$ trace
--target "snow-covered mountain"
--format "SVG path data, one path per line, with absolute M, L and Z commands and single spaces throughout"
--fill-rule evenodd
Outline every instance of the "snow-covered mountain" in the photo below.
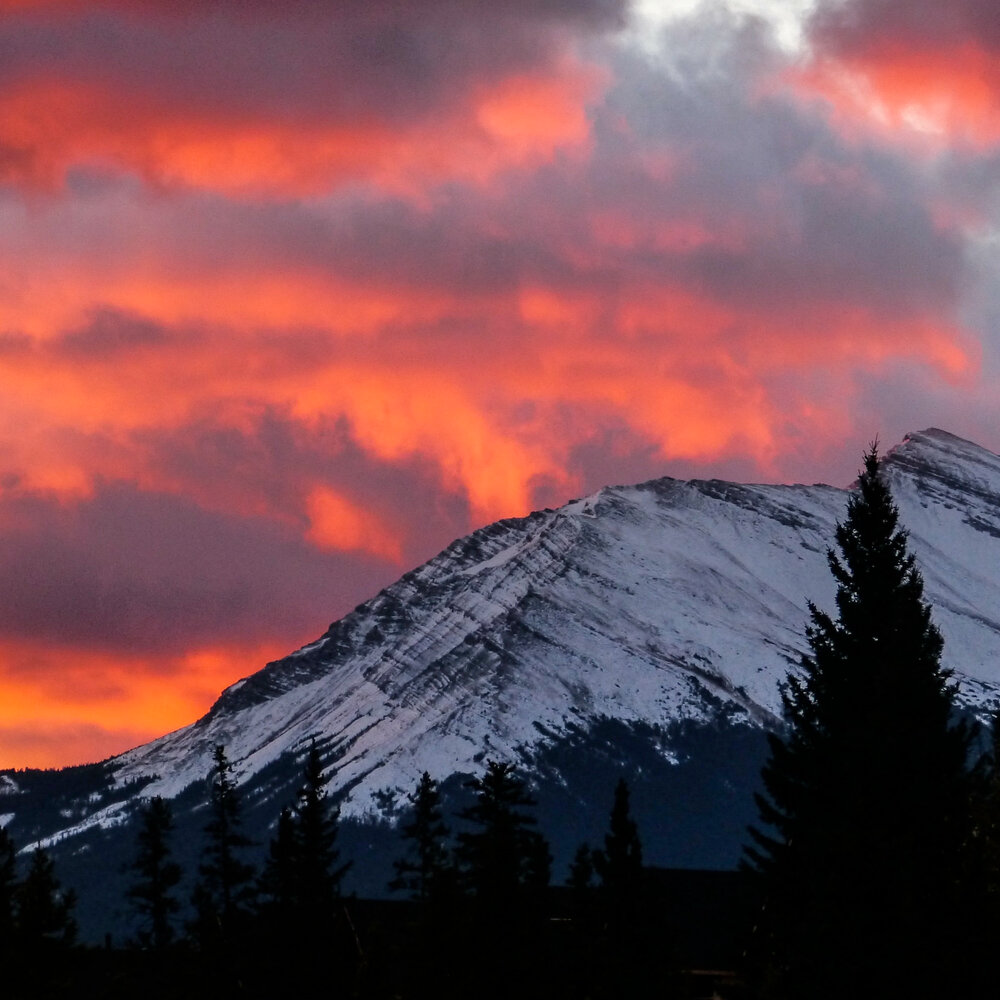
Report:
M 825 557 L 838 520 L 844 517 L 848 491 L 827 486 L 739 485 L 715 480 L 683 482 L 665 478 L 634 486 L 607 488 L 561 507 L 490 525 L 456 542 L 336 623 L 318 640 L 229 687 L 200 721 L 108 761 L 94 790 L 33 832 L 51 841 L 123 823 L 137 794 L 177 797 L 205 780 L 213 746 L 223 743 L 249 796 L 278 796 L 287 781 L 278 767 L 317 740 L 332 768 L 331 790 L 342 797 L 343 817 L 391 818 L 424 769 L 439 777 L 480 771 L 484 757 L 514 759 L 578 800 L 586 796 L 586 781 L 570 766 L 600 746 L 623 766 L 651 768 L 651 758 L 607 749 L 622 734 L 641 734 L 666 771 L 705 754 L 723 754 L 697 773 L 723 772 L 729 795 L 750 803 L 750 777 L 733 778 L 742 751 L 720 731 L 760 735 L 780 714 L 779 684 L 803 653 L 808 600 L 832 609 L 834 588 Z M 934 428 L 908 437 L 888 454 L 883 466 L 915 552 L 964 704 L 976 711 L 993 704 L 1000 692 L 1000 456 Z M 689 782 L 682 801 L 662 803 L 669 812 L 697 809 L 698 792 Z M 0 787 L 0 813 L 18 817 L 22 799 Z M 602 811 L 611 791 L 594 787 Z
M 846 492 L 826 486 L 748 486 L 722 482 L 661 479 L 630 487 L 610 487 L 560 508 L 493 524 L 461 540 L 333 625 L 319 640 L 228 688 L 202 721 L 120 756 L 119 782 L 157 773 L 146 793 L 172 796 L 207 772 L 212 746 L 224 743 L 244 779 L 283 752 L 302 748 L 319 734 L 338 756 L 335 787 L 350 787 L 345 813 L 370 811 L 380 789 L 411 790 L 423 769 L 438 775 L 475 770 L 483 752 L 509 759 L 547 734 L 603 716 L 658 725 L 681 719 L 707 720 L 725 706 L 754 725 L 772 725 L 780 711 L 778 684 L 803 653 L 808 599 L 830 608 L 834 590 L 825 555 L 846 505 Z M 1000 692 L 1000 457 L 940 430 L 910 435 L 888 455 L 884 468 L 911 539 L 964 701 L 979 707 Z

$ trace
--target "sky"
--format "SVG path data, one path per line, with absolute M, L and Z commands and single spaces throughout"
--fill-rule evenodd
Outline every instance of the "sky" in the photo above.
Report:
M 1000 451 L 1000 26 L 993 0 L 504 0 L 0 0 L 0 767 L 55 766 L 100 759 L 197 719 L 226 685 L 320 635 L 330 623 L 471 529 L 618 484 L 667 476 L 849 484 L 867 444 L 936 425 Z

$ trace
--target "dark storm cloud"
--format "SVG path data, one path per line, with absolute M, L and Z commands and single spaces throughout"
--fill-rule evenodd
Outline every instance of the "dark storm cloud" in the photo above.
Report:
M 307 427 L 274 407 L 258 406 L 240 428 L 205 418 L 172 430 L 154 428 L 135 432 L 130 444 L 149 455 L 152 465 L 184 495 L 198 498 L 204 506 L 235 511 L 246 507 L 248 497 L 275 518 L 303 528 L 303 497 L 318 483 L 338 491 L 378 516 L 388 529 L 404 538 L 406 564 L 415 565 L 434 555 L 464 529 L 470 517 L 467 502 L 459 495 L 442 494 L 439 476 L 432 464 L 416 456 L 402 461 L 379 461 L 357 443 L 346 419 L 324 420 Z
M 923 179 L 894 151 L 841 138 L 830 122 L 784 96 L 740 103 L 743 80 L 678 81 L 654 64 L 621 63 L 606 108 L 596 113 L 594 147 L 587 163 L 561 163 L 511 175 L 490 191 L 457 188 L 437 200 L 432 211 L 398 197 L 365 198 L 347 194 L 321 204 L 240 204 L 207 194 L 187 199 L 168 216 L 147 216 L 135 238 L 155 238 L 161 256 L 173 255 L 172 269 L 225 273 L 287 271 L 371 286 L 436 290 L 469 295 L 510 293 L 529 281 L 566 289 L 583 288 L 609 294 L 661 280 L 674 280 L 734 306 L 799 310 L 821 300 L 859 302 L 877 311 L 921 312 L 952 305 L 963 267 L 962 234 L 941 227 L 931 214 Z M 626 245 L 602 245 L 593 232 L 594 217 L 612 213 L 635 232 Z M 679 222 L 689 222 L 708 235 L 703 245 L 660 239 Z M 612 124 L 621 115 L 642 120 L 642 134 L 621 135 Z M 663 154 L 664 175 L 649 168 L 650 157 Z M 659 95 L 654 108 L 641 103 L 650 92 Z
M 131 316 L 116 310 L 104 308 L 96 310 L 85 325 L 66 334 L 53 346 L 56 353 L 72 356 L 111 360 L 114 356 L 136 350 L 160 346 L 167 343 L 169 335 L 162 325 L 141 316 Z
M 120 652 L 178 652 L 194 644 L 240 638 L 249 642 L 290 630 L 304 636 L 320 632 L 334 609 L 349 610 L 358 591 L 373 591 L 394 574 L 370 559 L 326 555 L 305 544 L 296 532 L 263 519 L 241 518 L 207 511 L 182 498 L 145 493 L 123 484 L 106 484 L 91 499 L 71 507 L 39 496 L 9 496 L 0 500 L 0 523 L 5 524 L 0 573 L 6 582 L 0 620 L 3 635 Z
M 943 229 L 930 214 L 923 179 L 898 152 L 841 136 L 829 120 L 784 94 L 752 98 L 753 76 L 779 58 L 759 32 L 744 30 L 707 37 L 689 32 L 683 40 L 687 59 L 708 58 L 723 36 L 743 57 L 743 73 L 677 75 L 667 66 L 622 55 L 615 67 L 615 84 L 594 116 L 594 147 L 586 163 L 562 162 L 511 175 L 491 190 L 455 189 L 428 210 L 401 199 L 345 197 L 320 211 L 298 205 L 245 208 L 216 200 L 209 209 L 215 241 L 223 248 L 238 240 L 250 261 L 269 257 L 363 283 L 373 281 L 474 293 L 510 290 L 529 280 L 570 288 L 580 286 L 610 292 L 641 280 L 675 279 L 736 306 L 806 308 L 818 300 L 860 302 L 877 311 L 923 311 L 952 306 L 962 270 L 961 234 Z M 627 249 L 596 246 L 591 223 L 595 212 L 614 212 L 641 231 Z M 687 218 L 715 237 L 706 247 L 656 245 L 659 232 Z M 664 173 L 649 169 L 649 159 L 661 153 L 665 160 Z
M 970 40 L 994 51 L 1000 48 L 1000 20 L 994 0 L 948 0 L 944 3 L 933 0 L 825 0 L 817 6 L 810 25 L 811 38 L 823 48 L 841 55 L 873 53 L 888 47 L 914 52 L 941 47 L 948 47 Z
M 274 3 L 171 3 L 65 4 L 6 14 L 0 22 L 0 83 L 11 88 L 26 80 L 52 79 L 73 86 L 124 88 L 141 116 L 149 103 L 182 116 L 200 108 L 242 112 L 255 119 L 286 115 L 291 121 L 377 121 L 385 125 L 443 109 L 468 97 L 468 90 L 498 76 L 548 65 L 565 33 L 610 30 L 623 23 L 625 3 L 602 0 L 574 3 L 472 3 L 449 0 L 427 3 L 282 3 L 279 16 Z
M 515 222 L 526 208 L 517 206 L 521 198 L 548 197 L 525 176 L 498 195 L 457 190 L 440 199 L 431 212 L 400 197 L 363 198 L 344 195 L 317 205 L 244 205 L 207 195 L 191 200 L 187 208 L 182 207 L 157 238 L 196 267 L 242 270 L 285 268 L 299 273 L 341 278 L 360 285 L 410 287 L 477 293 L 511 289 L 528 273 L 543 281 L 569 278 L 574 271 L 555 246 L 547 246 L 544 231 L 523 232 Z M 206 235 L 193 246 L 183 237 L 196 225 Z M 231 252 L 234 244 L 242 248 L 238 260 Z M 526 214 L 539 207 L 529 203 Z
M 781 70 L 781 58 L 757 27 L 706 33 L 686 23 L 669 47 L 691 61 L 725 65 L 727 72 L 676 74 L 675 67 L 625 58 L 617 66 L 616 83 L 597 119 L 602 151 L 591 167 L 589 198 L 603 205 L 619 205 L 627 216 L 663 222 L 691 217 L 724 238 L 704 246 L 648 256 L 647 267 L 678 274 L 720 300 L 754 307 L 799 308 L 822 301 L 859 303 L 881 312 L 947 309 L 953 305 L 962 271 L 962 234 L 943 229 L 932 216 L 923 177 L 899 151 L 841 134 L 829 118 L 788 92 L 760 92 L 759 79 Z M 638 168 L 654 149 L 661 152 L 669 164 L 666 179 Z M 638 132 L 623 139 L 611 126 L 617 114 L 638 125 Z M 642 259 L 629 260 L 629 272 L 641 271 Z M 725 233 L 733 232 L 735 246 L 726 246 Z

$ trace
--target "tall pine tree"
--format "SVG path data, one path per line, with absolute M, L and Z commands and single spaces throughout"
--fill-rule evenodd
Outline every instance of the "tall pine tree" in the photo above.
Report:
M 524 896 L 526 887 L 537 891 L 547 885 L 550 859 L 547 844 L 534 828 L 536 821 L 533 815 L 525 810 L 537 804 L 528 792 L 524 781 L 518 777 L 512 764 L 489 760 L 484 775 L 465 784 L 477 794 L 474 803 L 459 815 L 474 828 L 458 834 L 458 857 L 466 884 L 488 911 L 507 916 L 515 902 Z
M 923 584 L 886 483 L 880 478 L 877 448 L 872 445 L 836 537 L 838 552 L 827 556 L 837 586 L 835 619 L 810 604 L 809 652 L 783 688 L 785 731 L 770 738 L 770 757 L 762 773 L 767 795 L 757 796 L 763 828 L 751 831 L 755 843 L 747 856 L 763 877 L 767 898 L 754 949 L 760 986 L 767 996 L 801 998 L 947 995 L 958 963 L 963 852 L 968 836 L 968 730 L 954 722 L 954 688 L 941 664 L 942 640 L 923 597 Z
M 131 867 L 138 879 L 128 888 L 128 897 L 142 924 L 138 937 L 141 944 L 160 951 L 173 941 L 174 931 L 171 918 L 179 910 L 179 902 L 171 892 L 181 879 L 181 867 L 170 858 L 169 835 L 173 828 L 172 812 L 168 802 L 156 795 L 146 804 L 140 815 L 140 828 L 137 839 L 137 851 Z
M 594 853 L 586 843 L 581 843 L 577 848 L 570 866 L 566 883 L 576 894 L 583 894 L 591 890 L 594 874 Z
M 350 862 L 339 864 L 340 852 L 336 845 L 339 826 L 339 809 L 332 805 L 325 792 L 326 778 L 323 773 L 320 753 L 313 742 L 308 753 L 303 772 L 303 782 L 294 811 L 294 824 L 296 851 L 295 866 L 299 906 L 308 926 L 321 930 L 329 927 L 333 919 L 343 877 L 350 866 Z
M 447 845 L 448 829 L 443 820 L 438 783 L 425 770 L 415 791 L 408 796 L 414 812 L 410 821 L 402 827 L 402 835 L 409 845 L 408 855 L 394 861 L 395 877 L 388 885 L 393 891 L 406 890 L 413 899 L 424 903 L 441 898 L 446 895 L 451 882 L 452 871 Z
M 270 842 L 268 855 L 259 882 L 262 909 L 273 918 L 277 925 L 287 927 L 298 903 L 297 886 L 297 836 L 292 808 L 284 807 L 279 814 L 275 835 Z
M 458 834 L 457 858 L 461 880 L 473 896 L 467 927 L 459 930 L 460 936 L 472 932 L 473 939 L 457 939 L 474 980 L 465 984 L 464 995 L 475 996 L 515 997 L 550 994 L 539 987 L 539 981 L 549 969 L 540 960 L 546 910 L 543 904 L 550 872 L 551 858 L 546 841 L 537 829 L 531 810 L 536 803 L 512 764 L 488 759 L 483 777 L 465 782 L 475 793 L 475 801 L 459 815 L 470 827 Z
M 298 791 L 295 806 L 281 811 L 260 883 L 262 898 L 262 914 L 272 934 L 291 950 L 308 948 L 329 937 L 338 915 L 341 882 L 351 863 L 339 864 L 340 852 L 336 845 L 339 825 L 339 811 L 330 801 L 325 792 L 326 778 L 323 773 L 321 756 L 314 743 L 310 748 L 303 769 L 303 781 Z
M 252 898 L 252 867 L 242 859 L 243 853 L 252 843 L 241 833 L 242 819 L 241 800 L 231 773 L 233 768 L 222 745 L 214 747 L 209 807 L 211 816 L 205 827 L 206 840 L 198 879 L 192 899 L 197 915 L 191 930 L 203 948 L 229 942 L 245 921 Z
M 76 903 L 75 893 L 71 890 L 63 890 L 55 874 L 54 863 L 47 851 L 38 846 L 33 853 L 30 866 L 24 880 L 16 885 L 14 892 L 16 940 L 24 952 L 31 953 L 74 944 L 77 928 L 73 913 Z
M 1000 934 L 1000 710 L 994 709 L 991 721 L 990 750 L 981 756 L 973 773 L 974 789 L 972 808 L 973 831 L 969 850 L 969 909 L 973 926 L 969 935 L 973 948 L 978 949 L 978 961 L 974 955 L 971 964 L 983 970 L 981 982 L 972 982 L 973 991 L 977 986 L 985 992 L 994 989 L 995 942 Z
M 0 958 L 8 953 L 13 947 L 15 890 L 16 882 L 16 852 L 14 842 L 4 827 L 0 827 Z
M 616 786 L 609 821 L 609 828 L 604 838 L 604 848 L 594 852 L 593 863 L 601 883 L 601 902 L 609 928 L 616 932 L 626 932 L 640 920 L 643 887 L 642 850 L 637 825 L 631 815 L 628 783 L 621 777 Z
M 604 850 L 594 852 L 593 861 L 603 887 L 608 893 L 619 895 L 635 894 L 642 872 L 642 849 L 637 826 L 631 815 L 627 782 L 622 777 L 616 785 L 608 832 L 604 837 Z

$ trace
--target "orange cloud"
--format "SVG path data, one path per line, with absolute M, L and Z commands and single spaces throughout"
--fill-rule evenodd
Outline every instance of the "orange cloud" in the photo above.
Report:
M 334 490 L 321 486 L 312 490 L 307 499 L 307 507 L 310 524 L 308 538 L 320 547 L 345 551 L 358 550 L 368 551 L 398 564 L 402 562 L 402 542 L 380 518 L 369 510 L 365 510 Z
M 843 130 L 861 130 L 907 142 L 914 150 L 926 149 L 930 154 L 956 144 L 984 152 L 1000 141 L 1000 111 L 996 100 L 1000 89 L 1000 56 L 970 39 L 927 49 L 915 49 L 887 42 L 871 49 L 820 60 L 789 73 L 785 79 L 796 89 L 821 96 L 829 102 Z
M 993 145 L 1000 134 L 1000 118 L 995 107 L 1000 84 L 1000 48 L 996 28 L 996 7 L 990 0 L 951 0 L 947 5 L 928 0 L 846 0 L 818 4 L 808 24 L 815 60 L 810 72 L 847 115 L 876 122 L 884 128 L 937 140 L 938 150 L 950 143 L 966 150 L 981 150 Z
M 146 312 L 170 331 L 178 295 L 192 311 L 204 300 L 206 317 L 200 332 L 128 347 L 112 357 L 67 351 L 53 339 L 0 356 L 5 395 L 0 404 L 0 436 L 6 439 L 8 466 L 20 470 L 22 487 L 85 496 L 95 478 L 126 477 L 150 489 L 187 489 L 126 441 L 143 428 L 181 427 L 210 407 L 216 421 L 245 428 L 245 400 L 280 407 L 309 427 L 323 420 L 345 417 L 358 444 L 387 463 L 422 454 L 433 461 L 446 488 L 467 495 L 480 521 L 528 509 L 533 483 L 545 478 L 573 491 L 562 467 L 570 442 L 561 439 L 551 413 L 567 405 L 613 411 L 661 445 L 664 455 L 720 454 L 737 439 L 762 461 L 773 452 L 779 402 L 766 403 L 760 386 L 770 373 L 821 366 L 869 367 L 907 358 L 922 361 L 954 381 L 975 372 L 979 355 L 966 334 L 931 317 L 885 317 L 857 305 L 824 303 L 782 310 L 769 305 L 758 314 L 682 288 L 636 286 L 624 297 L 554 289 L 537 284 L 472 304 L 429 289 L 415 302 L 409 290 L 382 289 L 381 316 L 321 338 L 299 355 L 293 330 L 264 336 L 246 332 L 256 297 L 236 308 L 237 292 L 221 297 L 210 274 L 203 289 L 193 279 L 147 299 Z M 303 513 L 315 544 L 345 549 L 361 548 L 398 562 L 401 545 L 390 529 L 337 506 L 319 482 L 303 493 Z M 384 332 L 407 316 L 420 325 L 458 315 L 468 327 L 468 352 L 455 352 L 449 343 L 403 354 Z M 323 309 L 309 284 L 288 283 L 282 302 L 290 317 L 320 320 Z M 496 325 L 490 314 L 509 317 L 499 339 L 489 338 L 489 364 L 483 364 L 476 346 L 475 324 Z M 57 428 L 103 436 L 123 447 L 89 452 Z M 241 500 L 227 493 L 222 503 L 249 514 L 272 513 L 255 494 Z M 546 333 L 528 345 L 516 333 L 525 323 Z M 238 318 L 235 325 L 215 326 L 230 301 Z M 79 312 L 85 307 L 87 290 L 81 282 Z M 727 407 L 716 404 L 719 391 L 727 392 Z M 343 528 L 329 527 L 343 513 Z
M 585 104 L 595 98 L 607 77 L 582 64 L 567 61 L 550 75 L 517 75 L 493 81 L 465 104 L 458 103 L 443 114 L 409 123 L 390 123 L 372 115 L 329 121 L 309 116 L 290 120 L 257 112 L 170 104 L 161 96 L 80 80 L 39 77 L 21 80 L 0 90 L 0 141 L 9 151 L 0 162 L 0 180 L 42 189 L 59 188 L 73 166 L 103 166 L 134 171 L 155 187 L 183 187 L 213 191 L 240 198 L 283 198 L 323 194 L 349 182 L 369 181 L 383 189 L 419 194 L 426 185 L 459 178 L 484 183 L 501 170 L 548 161 L 556 150 L 581 145 L 590 136 Z
M 196 649 L 169 661 L 45 645 L 41 643 L 1 639 L 0 644 L 0 767 L 54 767 L 85 762 L 118 753 L 196 720 L 227 685 L 290 650 L 280 642 L 265 646 Z
M 561 75 L 548 77 L 515 76 L 501 81 L 497 87 L 481 99 L 476 110 L 476 121 L 511 156 L 526 160 L 546 159 L 560 147 L 580 145 L 588 140 L 590 131 L 586 108 L 601 86 L 609 82 L 608 74 L 576 65 L 568 65 Z

